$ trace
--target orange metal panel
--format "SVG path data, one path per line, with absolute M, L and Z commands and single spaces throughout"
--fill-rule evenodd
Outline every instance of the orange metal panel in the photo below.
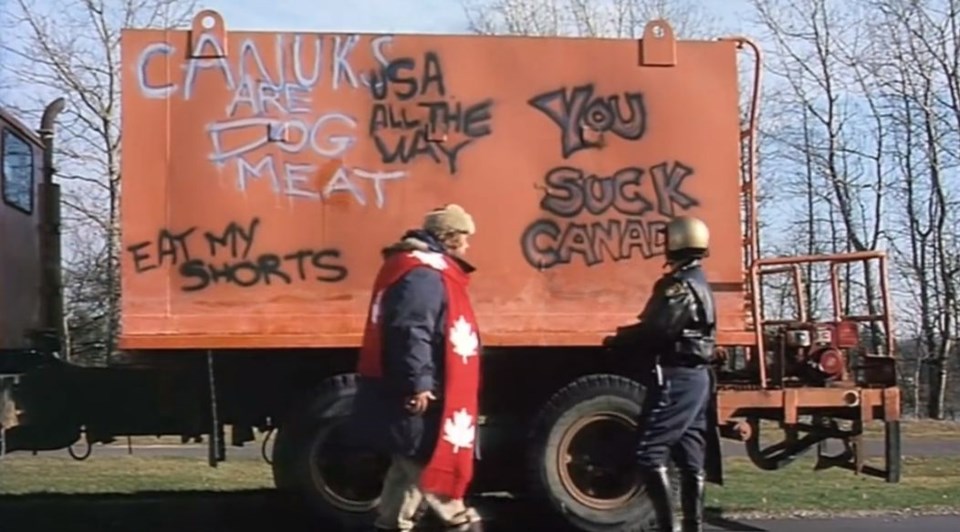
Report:
M 724 335 L 744 330 L 737 63 L 734 41 L 681 41 L 647 49 L 647 59 L 661 66 L 641 66 L 644 45 L 628 40 L 418 35 L 305 34 L 231 31 L 216 17 L 214 27 L 203 32 L 126 29 L 123 33 L 123 348 L 190 347 L 354 346 L 358 343 L 381 247 L 395 241 L 404 229 L 417 225 L 426 210 L 448 202 L 463 204 L 479 225 L 470 250 L 478 269 L 471 288 L 488 344 L 534 345 L 591 344 L 638 313 L 655 279 L 662 273 L 662 243 L 651 235 L 670 216 L 687 212 L 704 218 L 713 231 L 713 251 L 705 265 L 712 282 L 728 285 L 717 295 Z
M 783 409 L 785 423 L 797 423 L 798 409 L 811 408 L 856 407 L 861 410 L 862 419 L 868 421 L 874 418 L 872 408 L 879 405 L 885 405 L 884 420 L 899 420 L 899 411 L 886 408 L 887 397 L 899 397 L 899 390 L 895 388 L 874 389 L 866 388 L 811 388 L 805 387 L 773 390 L 752 390 L 720 389 L 717 396 L 718 410 L 718 419 L 723 423 L 739 415 L 743 415 L 742 410 L 767 409 Z

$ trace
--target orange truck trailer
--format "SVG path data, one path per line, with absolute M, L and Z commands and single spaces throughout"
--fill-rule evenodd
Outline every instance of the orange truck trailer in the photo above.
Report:
M 742 442 L 759 468 L 773 470 L 816 448 L 818 467 L 839 466 L 898 482 L 900 473 L 899 408 L 885 258 L 881 252 L 762 259 L 758 244 L 756 154 L 761 51 L 748 39 L 677 40 L 667 20 L 651 21 L 640 40 L 232 31 L 216 11 L 204 10 L 183 30 L 125 29 L 122 34 L 122 361 L 98 368 L 77 366 L 64 357 L 59 204 L 52 149 L 62 99 L 50 104 L 36 133 L 5 113 L 2 117 L 3 201 L 0 207 L 0 409 L 4 452 L 64 449 L 135 435 L 207 436 L 210 466 L 225 459 L 227 425 L 232 447 L 273 439 L 271 462 L 277 487 L 298 494 L 319 513 L 347 526 L 370 521 L 387 461 L 343 445 L 342 425 L 357 387 L 354 367 L 381 250 L 432 208 L 451 201 L 466 206 L 479 225 L 470 250 L 478 269 L 471 287 L 485 342 L 480 428 L 481 458 L 473 492 L 509 492 L 541 502 L 559 519 L 584 531 L 629 530 L 651 517 L 651 508 L 629 465 L 642 388 L 619 357 L 599 347 L 604 337 L 636 317 L 664 265 L 657 229 L 673 216 L 689 213 L 705 220 L 712 232 L 711 253 L 705 264 L 719 307 L 716 415 L 722 436 Z M 879 268 L 871 316 L 843 315 L 841 270 L 854 262 Z M 832 271 L 834 316 L 814 321 L 803 312 L 806 268 L 813 263 Z M 776 320 L 764 313 L 762 276 L 791 275 L 799 315 Z M 886 468 L 866 467 L 862 447 L 863 422 L 886 422 Z M 740 57 L 753 58 L 752 81 L 741 92 Z M 760 438 L 760 429 L 773 423 L 783 428 L 783 441 Z M 845 451 L 828 456 L 824 442 L 842 440 Z M 723 471 L 714 463 L 709 479 L 721 484 Z

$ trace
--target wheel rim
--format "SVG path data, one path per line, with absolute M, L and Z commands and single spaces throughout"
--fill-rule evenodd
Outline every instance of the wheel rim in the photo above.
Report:
M 390 456 L 372 452 L 358 450 L 349 446 L 344 443 L 344 423 L 336 422 L 322 430 L 315 440 L 310 455 L 311 475 L 318 492 L 332 505 L 344 511 L 359 513 L 370 511 L 378 504 L 384 478 L 390 465 Z
M 635 465 L 624 457 L 632 456 L 632 445 L 636 436 L 636 423 L 627 416 L 609 412 L 595 414 L 579 419 L 563 434 L 558 448 L 557 465 L 561 483 L 566 491 L 581 504 L 599 510 L 609 510 L 622 506 L 643 491 L 638 479 Z

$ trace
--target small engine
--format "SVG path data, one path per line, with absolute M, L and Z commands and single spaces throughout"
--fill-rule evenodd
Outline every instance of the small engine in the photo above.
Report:
M 807 382 L 816 382 L 821 383 L 830 381 L 845 380 L 848 375 L 846 350 L 859 344 L 859 333 L 857 324 L 853 322 L 837 322 L 833 323 L 800 324 L 789 327 L 784 332 L 782 344 L 782 378 L 797 378 Z

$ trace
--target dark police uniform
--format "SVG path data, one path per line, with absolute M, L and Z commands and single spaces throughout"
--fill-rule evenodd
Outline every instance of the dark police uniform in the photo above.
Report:
M 673 458 L 680 473 L 681 506 L 683 513 L 683 531 L 701 531 L 704 484 L 704 461 L 706 454 L 713 383 L 709 363 L 715 347 L 716 313 L 713 295 L 697 257 L 676 262 L 671 271 L 656 282 L 650 299 L 639 316 L 639 323 L 618 329 L 617 335 L 604 341 L 607 346 L 629 349 L 635 356 L 639 351 L 640 373 L 647 390 L 639 419 L 639 441 L 636 453 L 636 459 L 661 530 L 673 530 L 673 519 L 668 476 L 665 465 L 669 457 Z

